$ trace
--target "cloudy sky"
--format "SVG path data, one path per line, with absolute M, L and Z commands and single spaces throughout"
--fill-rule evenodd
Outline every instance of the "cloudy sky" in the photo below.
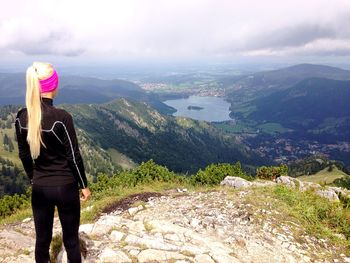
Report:
M 324 58 L 341 59 L 350 55 L 350 0 L 246 0 L 242 1 L 230 0 L 25 0 L 0 0 L 0 60 L 36 60 L 44 58 L 51 58 L 80 61 L 92 59 L 102 61 L 149 59 L 147 60 L 197 59 L 264 58 Z

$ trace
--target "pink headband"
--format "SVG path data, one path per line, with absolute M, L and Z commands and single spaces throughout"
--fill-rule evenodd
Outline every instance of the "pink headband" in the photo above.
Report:
M 53 70 L 53 74 L 48 78 L 43 80 L 39 80 L 41 90 L 41 93 L 45 93 L 50 92 L 54 90 L 58 87 L 58 76 L 56 70 Z

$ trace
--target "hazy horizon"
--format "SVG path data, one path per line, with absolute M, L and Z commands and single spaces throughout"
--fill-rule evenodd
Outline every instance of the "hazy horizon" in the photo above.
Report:
M 0 0 L 2 7 L 0 11 L 0 68 L 9 67 L 23 68 L 33 61 L 49 61 L 62 67 L 132 65 L 142 64 L 146 65 L 227 63 L 248 65 L 257 64 L 271 65 L 276 64 L 287 65 L 305 63 L 335 65 L 348 64 L 350 52 L 350 31 L 347 25 L 350 19 L 350 2 L 345 0 L 328 1 L 324 0 L 311 0 L 306 2 L 301 0 L 287 1 L 268 0 L 264 1 L 249 0 L 242 3 L 226 0 L 196 0 L 186 1 L 142 0 L 118 1 L 109 0 L 99 1 L 89 1 L 17 0 L 10 1 Z

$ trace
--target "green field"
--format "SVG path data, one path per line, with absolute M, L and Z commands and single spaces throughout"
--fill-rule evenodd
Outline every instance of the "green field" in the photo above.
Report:
M 290 131 L 290 129 L 284 127 L 280 124 L 278 123 L 266 123 L 257 125 L 257 123 L 253 121 L 244 120 L 246 121 L 244 121 L 237 119 L 235 123 L 224 122 L 220 123 L 215 123 L 215 126 L 226 132 L 230 133 L 234 133 L 238 134 L 243 133 L 256 133 L 260 132 L 269 134 L 274 135 L 278 133 L 282 133 Z
M 115 149 L 111 148 L 110 147 L 107 151 L 108 153 L 111 157 L 113 162 L 119 165 L 124 169 L 131 169 L 135 168 L 137 164 L 136 164 L 129 158 Z
M 249 114 L 250 114 L 255 111 L 256 111 L 256 106 L 246 105 L 244 105 L 240 107 L 236 107 L 231 111 L 235 114 L 241 114 L 245 117 L 243 118 L 247 118 Z
M 257 126 L 257 128 L 261 129 L 262 132 L 270 134 L 282 133 L 290 131 L 290 130 L 282 126 L 281 124 L 277 123 L 265 123 Z
M 322 185 L 327 184 L 332 184 L 336 179 L 341 178 L 345 176 L 347 176 L 347 174 L 341 171 L 335 167 L 332 168 L 334 169 L 330 172 L 329 173 L 328 168 L 326 168 L 313 175 L 306 175 L 298 177 L 298 179 L 302 181 L 309 182 L 317 183 Z
M 215 126 L 225 132 L 230 133 L 236 134 L 245 133 L 255 133 L 256 131 L 253 124 L 249 122 L 244 122 L 237 120 L 234 124 L 232 123 L 226 122 L 214 123 Z

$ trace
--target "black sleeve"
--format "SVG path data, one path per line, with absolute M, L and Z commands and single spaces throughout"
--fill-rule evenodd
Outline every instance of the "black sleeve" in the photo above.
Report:
M 66 156 L 75 178 L 79 182 L 80 188 L 87 188 L 87 181 L 83 161 L 80 152 L 77 138 L 73 122 L 72 116 L 69 114 L 67 114 L 63 121 L 63 129 L 64 127 L 63 136 L 63 144 L 66 150 Z
M 15 123 L 16 135 L 18 144 L 19 156 L 19 157 L 22 162 L 25 171 L 32 184 L 33 172 L 33 168 L 34 168 L 29 145 L 23 133 L 22 132 L 20 120 L 19 118 L 20 112 L 18 112 Z

